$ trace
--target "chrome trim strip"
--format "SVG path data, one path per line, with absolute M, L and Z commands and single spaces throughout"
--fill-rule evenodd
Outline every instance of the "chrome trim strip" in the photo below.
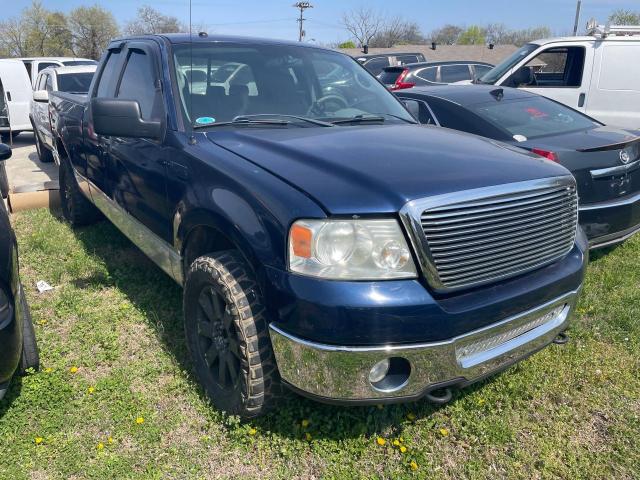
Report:
M 561 176 L 493 186 L 463 191 L 458 191 L 411 201 L 404 205 L 400 212 L 400 218 L 408 234 L 411 244 L 425 277 L 430 285 L 438 292 L 450 292 L 473 286 L 480 286 L 519 274 L 554 262 L 563 255 L 558 255 L 551 259 L 536 265 L 512 272 L 506 272 L 502 275 L 459 286 L 445 286 L 436 267 L 436 262 L 430 248 L 422 226 L 422 215 L 425 210 L 470 202 L 521 193 L 534 192 L 538 190 L 568 186 L 575 186 L 575 178 L 570 175 Z M 577 217 L 578 202 L 576 200 L 574 208 Z M 577 228 L 574 228 L 574 244 Z
M 580 288 L 546 303 L 483 328 L 444 341 L 404 345 L 348 346 L 320 344 L 293 336 L 274 324 L 270 324 L 270 335 L 280 375 L 286 382 L 303 391 L 319 396 L 341 400 L 361 400 L 399 398 L 419 395 L 432 385 L 460 378 L 469 381 L 479 378 L 539 349 L 551 342 L 569 323 Z M 411 363 L 411 372 L 405 387 L 389 392 L 382 392 L 374 388 L 368 381 L 369 370 L 376 362 L 391 357 L 404 357 Z M 555 310 L 560 312 L 547 321 L 503 343 L 497 344 L 484 355 L 468 362 L 458 358 L 457 352 L 466 346 L 486 340 L 491 340 L 533 322 Z
M 80 174 L 74 169 L 75 176 L 80 185 L 86 182 L 88 186 L 91 200 L 98 209 L 126 236 L 156 264 L 179 284 L 183 285 L 182 257 L 171 245 L 159 237 L 110 198 L 88 179 Z
M 612 176 L 619 175 L 623 175 L 635 170 L 640 167 L 640 159 L 633 162 L 625 165 L 613 167 L 592 170 L 590 171 L 591 175 L 594 179 Z
M 580 205 L 579 210 L 580 212 L 584 211 L 599 210 L 599 209 L 612 208 L 630 205 L 640 201 L 640 192 L 637 193 L 628 197 L 622 197 L 624 198 L 610 200 L 594 204 Z

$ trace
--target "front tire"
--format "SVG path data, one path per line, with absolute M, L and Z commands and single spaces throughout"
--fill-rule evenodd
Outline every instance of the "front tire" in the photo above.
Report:
M 268 327 L 261 295 L 252 274 L 240 255 L 234 251 L 222 251 L 201 256 L 193 262 L 187 273 L 184 291 L 184 312 L 187 343 L 193 359 L 196 373 L 207 394 L 215 407 L 230 414 L 249 419 L 264 414 L 273 404 L 279 385 L 278 374 L 268 333 Z
M 25 294 L 21 291 L 20 299 L 23 319 L 23 341 L 22 352 L 20 362 L 19 373 L 22 375 L 26 374 L 27 370 L 30 369 L 39 370 L 40 363 L 34 327 L 32 321 L 29 307 L 26 300 Z
M 9 193 L 9 185 L 4 162 L 0 162 L 0 194 L 2 198 L 7 198 Z
M 50 163 L 54 161 L 53 152 L 47 148 L 41 140 L 38 131 L 34 128 L 34 134 L 37 153 L 39 158 L 42 163 Z
M 94 223 L 100 218 L 100 214 L 96 207 L 83 195 L 77 182 L 71 165 L 67 158 L 61 161 L 59 173 L 59 191 L 62 210 L 64 218 L 73 226 L 79 226 L 88 225 Z

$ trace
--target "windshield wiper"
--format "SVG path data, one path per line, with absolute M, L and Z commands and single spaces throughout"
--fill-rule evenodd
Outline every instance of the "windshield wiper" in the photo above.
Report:
M 302 121 L 313 124 L 318 126 L 331 127 L 335 126 L 331 123 L 316 119 L 307 117 L 294 115 L 284 114 L 270 114 L 261 114 L 241 115 L 234 118 L 233 121 L 248 119 L 276 117 L 292 119 Z
M 240 118 L 236 118 L 231 121 L 220 122 L 214 123 L 193 125 L 192 127 L 194 130 L 201 129 L 218 127 L 222 126 L 237 125 L 254 125 L 277 126 L 285 126 L 291 124 L 291 121 L 272 119 L 260 119 Z
M 293 120 L 305 122 L 324 127 L 333 127 L 333 124 L 316 119 L 293 115 L 281 114 L 252 114 L 250 115 L 244 115 L 236 116 L 233 120 L 229 121 L 208 124 L 194 125 L 193 128 L 198 129 L 229 125 L 266 125 L 285 126 L 291 124 Z
M 353 123 L 384 122 L 385 120 L 384 116 L 377 116 L 371 115 L 369 116 L 359 115 L 354 116 L 354 117 L 336 120 L 331 122 L 332 124 L 336 125 L 340 124 Z

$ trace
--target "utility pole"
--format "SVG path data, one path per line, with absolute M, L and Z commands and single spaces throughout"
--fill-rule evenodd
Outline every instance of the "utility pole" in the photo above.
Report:
M 574 23 L 573 36 L 577 36 L 578 27 L 580 14 L 581 8 L 581 0 L 578 0 L 577 3 L 575 19 Z
M 305 37 L 305 32 L 303 28 L 303 23 L 305 19 L 303 16 L 303 11 L 309 8 L 313 8 L 310 2 L 306 1 L 300 1 L 293 5 L 296 9 L 297 7 L 300 11 L 300 16 L 297 20 L 299 23 L 299 41 L 302 42 L 304 35 Z

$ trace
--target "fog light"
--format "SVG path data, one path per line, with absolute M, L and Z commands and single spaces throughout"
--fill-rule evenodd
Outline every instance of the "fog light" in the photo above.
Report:
M 378 362 L 371 368 L 369 375 L 369 380 L 372 384 L 377 383 L 384 379 L 388 372 L 390 363 L 388 358 Z

